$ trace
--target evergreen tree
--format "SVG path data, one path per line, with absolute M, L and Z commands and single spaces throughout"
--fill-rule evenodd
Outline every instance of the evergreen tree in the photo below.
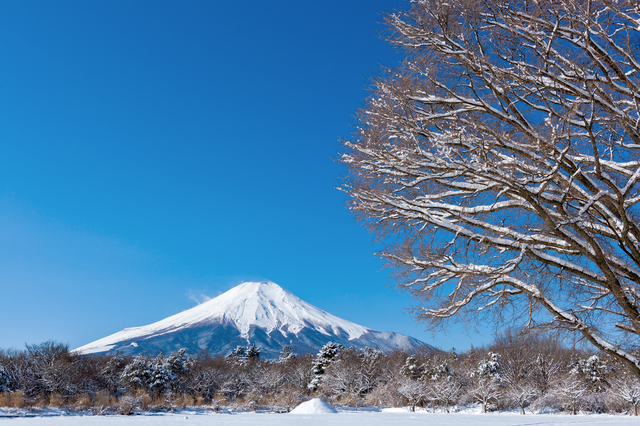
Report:
M 105 379 L 112 391 L 115 391 L 121 381 L 121 375 L 126 365 L 126 362 L 123 355 L 119 352 L 116 352 L 116 354 L 110 357 L 104 368 L 101 373 Z
M 239 345 L 227 355 L 226 358 L 227 361 L 235 364 L 240 363 L 244 363 L 246 360 L 246 350 L 244 346 L 240 345 Z
M 609 386 L 606 380 L 606 376 L 612 369 L 597 355 L 593 355 L 586 359 L 580 359 L 575 362 L 571 371 L 571 372 L 579 375 L 588 383 L 593 391 L 600 392 Z
M 161 393 L 171 389 L 173 387 L 173 383 L 177 375 L 171 371 L 168 359 L 163 356 L 160 352 L 154 360 L 149 385 L 150 390 L 157 393 Z
M 8 390 L 10 382 L 10 378 L 9 375 L 3 365 L 0 365 L 0 392 L 4 392 Z
M 104 374 L 109 375 L 120 373 L 126 364 L 124 357 L 121 352 L 116 352 L 116 354 L 110 357 L 103 371 Z
M 142 355 L 137 355 L 131 363 L 125 366 L 120 377 L 122 385 L 131 389 L 142 388 L 147 388 L 152 376 L 152 369 L 146 356 Z
M 472 375 L 478 377 L 482 379 L 486 379 L 498 383 L 502 383 L 502 379 L 500 373 L 501 372 L 500 355 L 496 353 L 488 352 L 488 358 L 480 361 L 476 370 Z
M 329 363 L 333 361 L 337 356 L 340 350 L 344 349 L 344 345 L 329 342 L 320 349 L 313 367 L 314 377 L 307 387 L 312 391 L 316 391 L 321 381 L 321 377 L 325 372 L 325 370 Z
M 259 359 L 261 351 L 259 347 L 256 347 L 255 343 L 248 347 L 246 353 L 246 358 L 251 361 L 256 361 Z
M 400 368 L 400 374 L 404 377 L 413 380 L 419 380 L 424 373 L 425 369 L 425 365 L 418 365 L 416 358 L 413 355 L 408 356 L 404 365 Z
M 190 364 L 193 362 L 190 357 L 187 357 L 185 348 L 183 348 L 179 350 L 172 353 L 166 360 L 166 365 L 169 371 L 176 375 L 185 374 L 190 368 Z
M 159 364 L 154 366 L 149 384 L 149 389 L 154 392 L 161 393 L 172 388 L 175 375 L 168 369 L 166 364 Z
M 297 353 L 295 353 L 295 349 L 293 346 L 289 345 L 285 345 L 280 351 L 278 362 L 282 363 L 288 361 L 297 357 Z
M 489 352 L 488 358 L 480 361 L 475 371 L 470 376 L 475 379 L 475 383 L 470 390 L 470 394 L 477 402 L 481 403 L 482 408 L 482 412 L 487 412 L 490 402 L 495 401 L 501 396 L 503 383 L 501 376 L 500 354 Z

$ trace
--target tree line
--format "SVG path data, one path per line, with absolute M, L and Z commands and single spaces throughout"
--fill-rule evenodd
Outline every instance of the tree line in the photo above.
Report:
M 435 412 L 452 412 L 474 403 L 484 412 L 499 410 L 519 410 L 521 414 L 554 411 L 575 414 L 579 412 L 637 414 L 640 401 L 640 381 L 628 366 L 611 356 L 563 346 L 559 340 L 549 337 L 524 336 L 507 333 L 487 347 L 472 348 L 465 352 L 425 350 L 409 354 L 402 351 L 384 352 L 370 348 L 362 350 L 328 342 L 318 354 L 297 355 L 293 347 L 284 347 L 277 360 L 263 360 L 257 346 L 239 347 L 227 356 L 211 356 L 205 352 L 189 356 L 183 349 L 167 355 L 126 357 L 120 354 L 91 356 L 73 354 L 65 344 L 50 342 L 28 346 L 23 350 L 0 350 L 0 407 L 37 410 L 48 406 L 97 414 L 131 414 L 138 410 L 174 410 L 186 407 L 200 407 L 213 410 L 266 410 L 286 412 L 305 400 L 318 396 L 331 404 L 356 407 L 364 406 L 421 408 Z

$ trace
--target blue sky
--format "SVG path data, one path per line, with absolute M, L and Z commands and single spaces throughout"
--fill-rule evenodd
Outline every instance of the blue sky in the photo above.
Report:
M 386 286 L 389 273 L 374 256 L 373 236 L 355 222 L 344 206 L 344 196 L 335 189 L 344 170 L 334 161 L 340 148 L 339 138 L 351 135 L 355 111 L 362 105 L 372 78 L 380 74 L 380 66 L 395 66 L 402 56 L 378 38 L 383 13 L 406 5 L 400 0 L 233 2 L 201 1 L 4 1 L 0 3 L 0 285 L 4 323 L 0 330 L 0 347 L 16 347 L 53 339 L 76 347 L 128 327 L 151 323 L 217 295 L 243 281 L 266 279 L 276 282 L 307 301 L 334 314 L 377 330 L 403 332 L 445 349 L 488 343 L 491 335 L 454 328 L 446 335 L 426 333 L 405 311 L 412 303 L 409 297 Z

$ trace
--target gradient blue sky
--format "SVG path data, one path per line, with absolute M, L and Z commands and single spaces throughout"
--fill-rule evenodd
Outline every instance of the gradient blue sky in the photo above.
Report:
M 372 237 L 344 209 L 344 197 L 335 187 L 343 170 L 334 160 L 340 148 L 338 138 L 350 136 L 356 110 L 363 105 L 370 79 L 380 73 L 380 65 L 395 66 L 402 56 L 378 38 L 383 13 L 405 6 L 404 0 L 320 1 L 66 1 L 5 0 L 0 3 L 0 285 L 3 324 L 0 328 L 0 347 L 8 348 L 53 339 L 76 347 L 125 328 L 154 322 L 223 292 L 242 281 L 269 279 L 309 302 L 336 315 L 377 330 L 403 332 L 445 349 L 489 343 L 491 335 L 454 328 L 446 335 L 426 333 L 404 310 L 411 305 L 410 297 L 387 287 L 388 273 L 373 255 Z

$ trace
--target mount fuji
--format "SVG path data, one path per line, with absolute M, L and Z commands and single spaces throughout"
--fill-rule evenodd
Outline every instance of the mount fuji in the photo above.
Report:
M 226 354 L 239 345 L 255 344 L 261 348 L 262 354 L 267 359 L 277 358 L 281 347 L 291 344 L 299 354 L 316 352 L 329 341 L 358 348 L 371 347 L 387 351 L 398 349 L 412 351 L 420 347 L 431 348 L 430 346 L 412 337 L 392 332 L 378 332 L 332 315 L 306 302 L 273 282 L 248 282 L 239 285 L 217 297 L 195 307 L 146 326 L 128 328 L 73 350 L 77 354 L 94 354 L 119 352 L 128 355 L 146 354 L 154 355 L 160 351 L 167 353 L 183 348 L 194 354 L 206 349 L 211 354 Z

